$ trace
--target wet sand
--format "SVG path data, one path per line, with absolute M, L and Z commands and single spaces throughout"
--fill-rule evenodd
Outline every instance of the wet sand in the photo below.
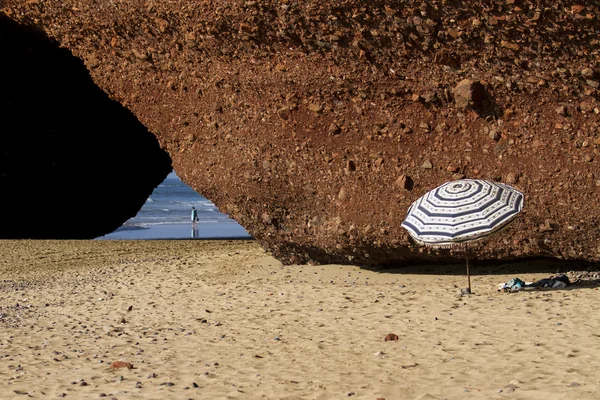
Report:
M 600 293 L 595 286 L 574 290 L 498 293 L 495 286 L 516 274 L 473 276 L 474 295 L 459 297 L 456 290 L 466 284 L 462 274 L 411 274 L 412 270 L 376 272 L 349 266 L 283 266 L 251 241 L 0 241 L 0 398 L 135 399 L 394 399 L 596 399 L 600 390 L 600 319 L 595 316 Z M 555 271 L 519 274 L 523 280 L 537 280 Z M 134 368 L 110 369 L 110 363 L 121 360 L 132 363 Z M 397 334 L 399 341 L 383 341 L 388 333 Z
M 113 232 L 98 238 L 100 240 L 136 240 L 159 239 L 203 239 L 201 240 L 211 239 L 247 240 L 252 238 L 244 228 L 231 220 L 231 222 L 221 222 L 215 223 L 207 222 L 199 223 L 194 227 L 190 224 L 169 224 L 153 225 L 145 227 L 137 226 L 122 226 Z

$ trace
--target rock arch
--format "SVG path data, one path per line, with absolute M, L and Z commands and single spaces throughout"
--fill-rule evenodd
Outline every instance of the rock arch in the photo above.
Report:
M 0 15 L 0 76 L 2 81 L 0 93 L 0 208 L 2 214 L 0 226 L 0 238 L 93 238 L 112 231 L 137 212 L 155 186 L 161 182 L 171 169 L 171 160 L 153 135 L 126 109 L 95 85 L 82 61 L 43 34 Z

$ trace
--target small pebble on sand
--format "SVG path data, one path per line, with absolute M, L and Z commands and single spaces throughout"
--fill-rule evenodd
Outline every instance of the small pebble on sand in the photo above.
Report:
M 123 368 L 132 369 L 134 368 L 132 363 L 124 361 L 116 361 L 111 363 L 109 368 L 114 369 L 119 369 Z

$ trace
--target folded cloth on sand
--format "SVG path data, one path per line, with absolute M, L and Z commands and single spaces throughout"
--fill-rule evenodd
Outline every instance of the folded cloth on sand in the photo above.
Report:
M 498 290 L 507 292 L 508 291 L 517 291 L 523 287 L 524 287 L 526 283 L 518 278 L 516 277 L 503 284 L 500 284 Z
M 563 275 L 559 276 L 555 276 L 548 278 L 542 279 L 530 284 L 524 286 L 526 287 L 539 287 L 544 288 L 561 289 L 566 287 L 571 284 L 571 283 L 567 276 Z
M 566 287 L 571 284 L 567 276 L 563 275 L 558 276 L 553 276 L 539 280 L 535 282 L 524 282 L 518 278 L 514 278 L 507 282 L 503 284 L 498 285 L 498 291 L 513 292 L 524 290 L 531 290 L 539 288 L 561 289 Z

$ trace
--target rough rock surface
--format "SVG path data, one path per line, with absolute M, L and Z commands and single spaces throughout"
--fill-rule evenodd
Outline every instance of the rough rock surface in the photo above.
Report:
M 486 105 L 484 103 L 486 95 L 484 86 L 481 82 L 469 79 L 465 79 L 457 84 L 453 91 L 454 100 L 457 108 L 466 110 L 471 109 L 476 111 Z
M 153 189 L 161 182 L 171 169 L 169 156 L 158 144 L 153 135 L 127 110 L 111 99 L 94 84 L 82 62 L 38 32 L 34 32 L 5 18 L 0 13 L 0 76 L 2 80 L 0 95 L 0 206 L 1 213 L 0 238 L 93 238 L 111 232 L 137 213 Z
M 84 61 L 97 85 L 129 109 L 158 137 L 182 179 L 240 222 L 258 240 L 284 262 L 347 262 L 374 265 L 445 260 L 453 255 L 414 246 L 400 224 L 410 203 L 429 189 L 449 180 L 465 177 L 508 181 L 527 195 L 522 215 L 502 234 L 477 245 L 478 258 L 511 258 L 539 256 L 600 261 L 599 84 L 599 9 L 596 2 L 507 0 L 503 1 L 301 1 L 138 1 L 4 0 L 3 13 L 22 24 L 38 26 Z M 487 94 L 476 110 L 464 110 L 456 105 L 452 89 L 465 78 L 480 82 Z M 399 181 L 402 176 L 410 177 L 411 185 Z

